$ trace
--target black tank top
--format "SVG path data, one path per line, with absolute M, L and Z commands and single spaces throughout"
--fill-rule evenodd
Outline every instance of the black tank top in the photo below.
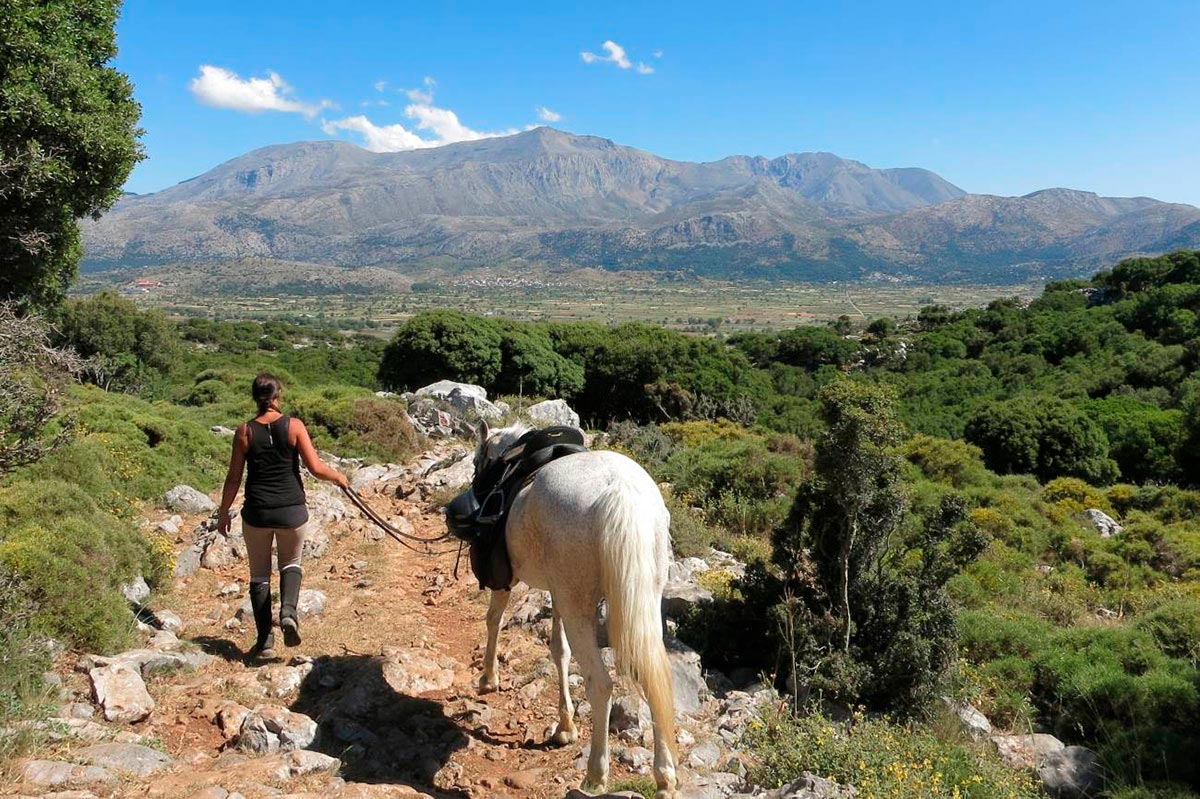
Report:
M 288 436 L 290 417 L 284 415 L 267 425 L 253 420 L 248 423 L 250 438 L 246 459 L 247 465 L 247 477 L 242 515 L 245 522 L 257 527 L 299 527 L 308 520 L 305 494 L 300 475 L 300 456 L 298 450 L 289 444 Z

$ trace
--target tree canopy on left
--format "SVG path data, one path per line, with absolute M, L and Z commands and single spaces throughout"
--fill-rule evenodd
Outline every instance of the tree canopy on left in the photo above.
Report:
M 120 0 L 0 0 L 0 231 L 0 300 L 15 300 L 27 307 L 50 307 L 60 302 L 75 276 L 82 253 L 77 220 L 85 216 L 97 216 L 115 202 L 132 167 L 142 156 L 138 123 L 141 108 L 133 98 L 133 87 L 125 75 L 107 64 L 117 52 L 114 26 L 120 9 Z

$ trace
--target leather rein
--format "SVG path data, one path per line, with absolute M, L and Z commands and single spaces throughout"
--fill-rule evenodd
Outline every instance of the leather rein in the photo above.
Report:
M 435 556 L 457 551 L 461 551 L 462 544 L 439 550 L 432 550 L 431 545 L 445 542 L 451 540 L 452 536 L 449 532 L 439 536 L 431 537 L 423 537 L 401 531 L 381 517 L 375 510 L 371 508 L 359 494 L 348 485 L 341 489 L 351 501 L 363 514 L 370 521 L 387 535 L 410 550 L 425 555 Z M 419 549 L 415 544 L 423 545 L 424 549 Z

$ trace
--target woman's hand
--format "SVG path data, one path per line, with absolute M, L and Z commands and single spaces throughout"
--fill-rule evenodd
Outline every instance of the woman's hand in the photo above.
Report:
M 230 510 L 226 508 L 221 508 L 218 514 L 217 532 L 223 536 L 228 537 L 231 528 L 232 514 Z
M 330 481 L 344 489 L 349 488 L 349 480 L 347 476 L 339 472 L 334 471 L 335 477 Z

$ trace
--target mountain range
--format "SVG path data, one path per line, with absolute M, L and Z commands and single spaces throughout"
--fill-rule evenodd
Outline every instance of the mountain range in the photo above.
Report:
M 877 278 L 966 282 L 1011 282 L 1086 273 L 1128 255 L 1200 246 L 1200 208 L 1143 198 L 1111 198 L 1057 187 L 1018 197 L 970 194 L 924 168 L 877 169 L 827 153 L 797 153 L 774 158 L 733 156 L 705 164 L 671 160 L 603 139 L 540 127 L 522 133 L 413 151 L 379 154 L 342 141 L 305 142 L 260 148 L 163 191 L 125 196 L 98 221 L 84 221 L 85 269 L 266 259 L 348 267 L 386 267 L 415 273 L 432 265 L 457 268 L 526 264 L 548 267 L 683 271 L 707 277 L 812 280 Z

